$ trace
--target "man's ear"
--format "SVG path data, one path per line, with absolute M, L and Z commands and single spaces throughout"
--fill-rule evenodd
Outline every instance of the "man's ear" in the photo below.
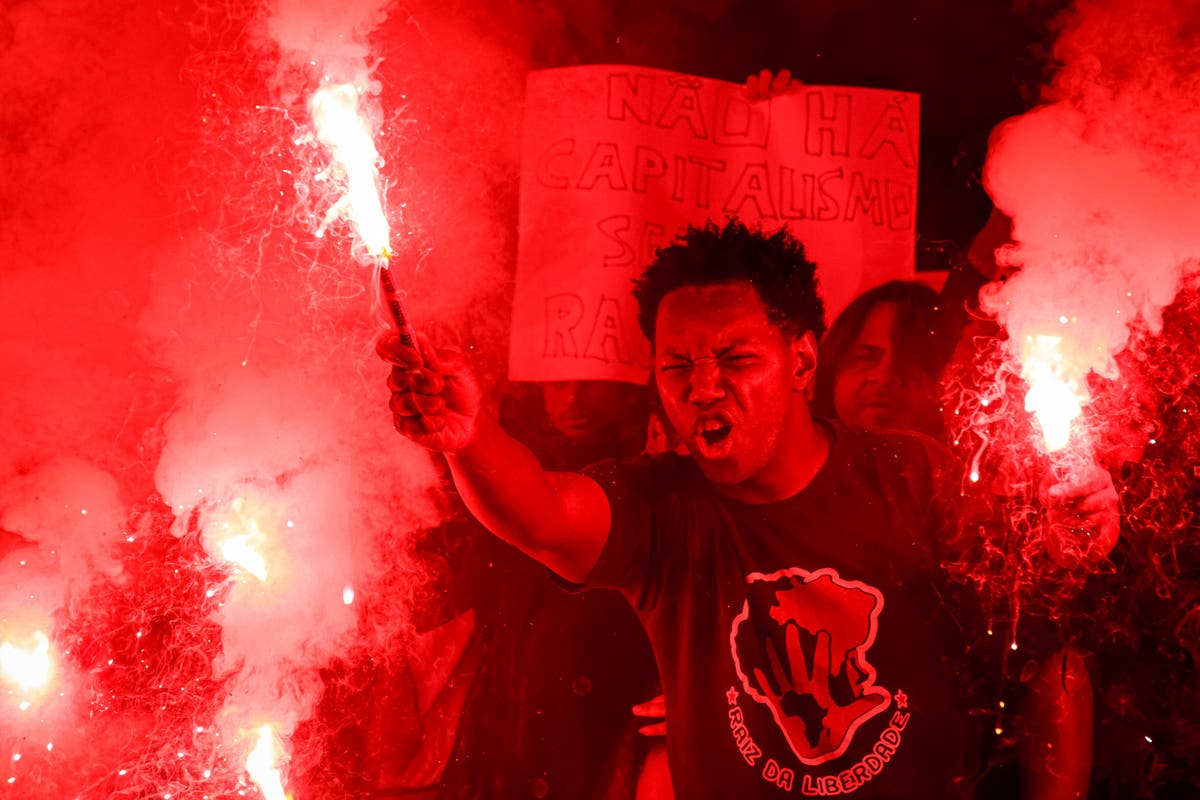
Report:
M 794 361 L 793 391 L 797 391 L 807 393 L 814 379 L 817 366 L 817 343 L 815 335 L 811 331 L 807 331 L 801 335 L 792 338 L 792 346 Z

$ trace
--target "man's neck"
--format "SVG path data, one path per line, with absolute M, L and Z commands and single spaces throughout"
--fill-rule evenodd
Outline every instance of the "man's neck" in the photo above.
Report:
M 809 485 L 827 461 L 831 445 L 831 434 L 805 410 L 797 414 L 788 429 L 782 431 L 771 458 L 760 472 L 752 478 L 740 484 L 717 487 L 720 492 L 729 498 L 748 504 L 763 504 L 783 501 L 796 495 Z

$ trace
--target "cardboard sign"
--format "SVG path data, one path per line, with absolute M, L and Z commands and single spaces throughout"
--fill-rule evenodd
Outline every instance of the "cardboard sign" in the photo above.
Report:
M 861 291 L 889 279 L 913 277 L 918 156 L 919 97 L 915 94 L 850 87 L 806 86 L 798 93 L 750 104 L 744 86 L 659 70 L 619 66 L 587 66 L 531 72 L 528 78 L 522 160 L 519 243 L 509 373 L 513 380 L 605 379 L 644 383 L 651 363 L 648 343 L 638 329 L 630 282 L 685 225 L 736 217 L 770 231 L 786 225 L 814 259 L 830 319 Z

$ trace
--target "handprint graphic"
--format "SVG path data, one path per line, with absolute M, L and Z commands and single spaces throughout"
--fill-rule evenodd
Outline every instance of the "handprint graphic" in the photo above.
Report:
M 891 698 L 889 691 L 875 684 L 875 671 L 867 659 L 867 652 L 874 641 L 883 600 L 878 590 L 864 584 L 842 580 L 833 569 L 810 572 L 794 569 L 768 576 L 750 576 L 749 594 L 742 613 L 735 619 L 731 640 L 736 668 L 747 693 L 768 707 L 797 757 L 806 765 L 820 764 L 844 754 L 860 725 L 887 708 Z

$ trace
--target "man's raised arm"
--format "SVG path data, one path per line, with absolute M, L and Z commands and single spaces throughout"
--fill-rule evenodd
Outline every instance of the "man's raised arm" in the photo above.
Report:
M 570 581 L 582 581 L 595 565 L 607 541 L 612 515 L 606 495 L 596 482 L 582 474 L 546 472 L 529 449 L 503 431 L 481 408 L 481 393 L 465 355 L 456 349 L 435 347 L 426 337 L 419 337 L 420 352 L 403 345 L 396 334 L 387 334 L 378 341 L 378 355 L 393 365 L 388 382 L 391 393 L 390 405 L 396 429 L 418 444 L 445 454 L 458 490 L 469 510 L 490 530 Z

